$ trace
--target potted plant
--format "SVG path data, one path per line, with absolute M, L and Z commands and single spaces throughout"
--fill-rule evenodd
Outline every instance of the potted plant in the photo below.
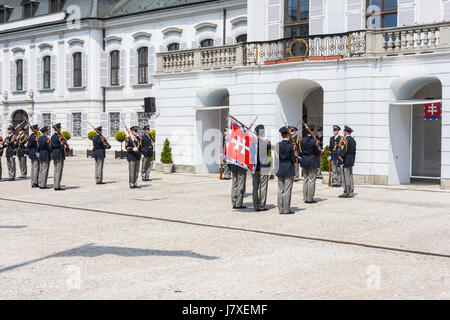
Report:
M 164 142 L 163 149 L 161 153 L 161 162 L 163 165 L 163 172 L 167 174 L 168 173 L 172 173 L 173 171 L 173 164 L 171 150 L 170 143 L 168 139 L 166 138 Z
M 71 136 L 70 132 L 66 131 L 64 131 L 61 133 L 64 138 L 65 138 L 67 142 L 68 141 L 71 139 Z M 66 155 L 67 157 L 72 156 L 73 156 L 73 149 L 68 149 L 70 150 L 66 150 Z
M 115 133 L 115 140 L 121 143 L 121 150 L 119 151 L 115 151 L 115 159 L 123 159 L 127 157 L 127 152 L 125 151 L 123 151 L 123 143 L 126 139 L 127 137 L 126 133 L 122 131 L 119 131 Z
M 97 134 L 97 132 L 95 131 L 90 131 L 88 134 L 88 139 L 92 141 L 93 139 Z M 93 157 L 94 155 L 94 151 L 92 150 L 87 149 L 87 157 L 90 158 L 88 157 Z

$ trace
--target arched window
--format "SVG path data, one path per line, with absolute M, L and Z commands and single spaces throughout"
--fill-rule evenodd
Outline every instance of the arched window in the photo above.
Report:
M 21 59 L 16 61 L 16 90 L 18 91 L 22 91 L 23 89 L 23 59 L 22 61 Z
M 43 88 L 46 89 L 50 89 L 51 85 L 51 57 L 49 56 L 45 56 L 43 59 Z
M 119 81 L 120 63 L 120 54 L 118 50 L 117 50 L 110 52 L 110 58 L 111 62 L 110 69 L 110 82 L 112 86 L 117 85 L 119 85 Z
M 82 85 L 82 56 L 80 52 L 78 52 L 73 55 L 73 86 L 76 87 L 81 87 Z
M 62 8 L 64 4 L 64 0 L 49 0 L 49 13 L 54 13 L 62 10 Z
M 236 42 L 239 43 L 246 43 L 247 41 L 247 34 L 243 34 L 241 35 L 236 38 Z
M 138 49 L 138 82 L 139 84 L 148 83 L 148 49 L 147 47 L 143 47 Z
M 200 47 L 210 47 L 214 46 L 214 40 L 212 39 L 206 39 L 202 41 L 201 41 L 200 45 L 202 46 Z
M 168 51 L 176 51 L 180 49 L 180 47 L 179 43 L 171 43 L 173 44 L 169 44 L 168 47 Z

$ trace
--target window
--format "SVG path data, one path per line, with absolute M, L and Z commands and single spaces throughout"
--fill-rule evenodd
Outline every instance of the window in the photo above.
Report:
M 207 40 L 204 40 L 200 43 L 201 47 L 210 47 L 214 46 L 214 40 L 210 39 L 205 39 Z
M 139 134 L 143 134 L 144 132 L 142 128 L 147 125 L 149 124 L 149 122 L 151 115 L 150 113 L 140 112 L 138 112 L 138 118 Z
M 29 0 L 25 0 L 20 4 L 22 5 L 23 13 L 22 12 L 23 18 L 28 18 L 33 17 L 38 5 L 38 2 L 36 1 Z
M 147 47 L 143 47 L 139 49 L 138 50 L 138 82 L 139 84 L 148 83 L 148 49 Z
M 45 56 L 43 59 L 43 88 L 46 89 L 50 89 L 51 87 L 51 57 L 49 56 Z
M 110 137 L 114 137 L 116 132 L 120 131 L 120 112 L 112 112 L 114 113 L 109 113 L 109 127 Z
M 11 12 L 12 8 L 4 5 L 0 5 L 0 24 L 8 22 Z
M 236 38 L 236 42 L 239 43 L 246 43 L 247 41 L 247 34 L 242 34 L 244 35 L 241 35 Z
M 72 113 L 72 136 L 75 137 L 81 137 L 82 128 L 81 121 L 81 113 Z
M 284 33 L 285 38 L 309 36 L 309 0 L 285 0 L 285 10 Z
M 64 4 L 64 0 L 50 0 L 49 3 L 49 13 L 54 13 L 62 10 L 62 8 Z
M 120 55 L 119 51 L 115 50 L 117 51 L 112 51 L 110 54 L 111 61 L 110 80 L 110 82 L 112 86 L 117 85 L 119 85 L 119 81 L 120 63 Z
M 46 126 L 50 128 L 51 128 L 51 113 L 43 113 L 42 116 L 42 125 L 43 127 Z
M 168 51 L 177 51 L 181 48 L 180 47 L 179 43 L 173 43 L 169 45 L 168 46 Z
M 73 86 L 76 87 L 81 87 L 82 85 L 82 69 L 81 65 L 82 61 L 82 57 L 80 52 L 78 52 L 73 55 Z
M 23 89 L 23 59 L 22 61 L 21 59 L 16 61 L 16 90 L 18 91 L 22 91 Z
M 366 19 L 368 28 L 388 28 L 397 26 L 397 6 L 398 8 L 397 0 L 366 0 L 367 10 L 367 15 Z

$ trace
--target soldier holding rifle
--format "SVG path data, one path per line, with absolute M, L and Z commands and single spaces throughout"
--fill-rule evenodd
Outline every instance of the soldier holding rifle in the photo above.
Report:
M 17 138 L 14 134 L 15 129 L 13 126 L 9 126 L 8 129 L 8 135 L 5 139 L 4 143 L 4 147 L 6 147 L 6 154 L 9 177 L 8 181 L 14 181 L 16 176 L 16 166 L 15 159 L 18 146 L 18 142 Z
M 39 160 L 37 155 L 38 151 L 38 129 L 39 131 L 38 125 L 33 125 L 29 127 L 32 132 L 28 138 L 27 143 L 28 157 L 30 158 L 31 166 L 31 171 L 30 176 L 32 188 L 36 188 L 40 186 L 38 185 L 39 167 Z
M 353 131 L 350 127 L 346 126 L 344 128 L 344 136 L 341 140 L 339 148 L 339 165 L 342 166 L 344 187 L 344 193 L 338 197 L 343 198 L 349 198 L 353 197 L 354 188 L 353 171 L 353 167 L 355 162 L 356 152 L 356 142 L 351 135 Z
M 1 157 L 3 156 L 4 148 L 3 144 L 4 144 L 3 138 L 4 137 L 0 136 L 0 181 L 2 178 L 2 170 Z
M 51 138 L 51 144 L 52 152 L 51 157 L 53 161 L 54 167 L 54 190 L 58 191 L 65 190 L 61 187 L 61 183 L 65 158 L 65 153 L 69 147 L 65 138 L 61 133 L 61 125 L 62 124 L 58 123 L 53 126 L 53 128 L 55 131 Z
M 138 135 L 138 131 L 139 127 L 135 126 L 131 127 L 129 131 L 125 125 L 125 127 L 129 135 L 125 141 L 125 145 L 127 152 L 127 158 L 129 165 L 129 184 L 131 189 L 139 188 L 137 185 L 137 180 L 139 175 L 139 171 L 141 155 L 141 140 Z
M 25 133 L 25 128 L 21 126 L 19 129 L 18 144 L 18 149 L 17 154 L 19 161 L 19 167 L 21 174 L 20 178 L 25 179 L 27 175 L 27 150 L 26 146 L 28 138 Z
M 141 146 L 143 158 L 142 163 L 142 172 L 141 170 L 142 181 L 150 181 L 149 177 L 151 169 L 151 164 L 154 150 L 152 137 L 150 133 L 150 127 L 149 125 L 145 125 L 143 129 L 144 129 L 144 134 L 141 136 L 142 146 Z
M 47 189 L 47 182 L 48 176 L 49 166 L 51 159 L 51 142 L 49 137 L 49 127 L 45 126 L 40 129 L 42 135 L 38 139 L 39 164 L 39 179 L 38 181 L 40 189 Z
M 300 146 L 300 150 L 302 157 L 301 162 L 301 166 L 303 170 L 303 194 L 304 202 L 309 204 L 318 202 L 314 198 L 317 174 L 320 167 L 320 156 L 322 155 L 322 151 L 320 147 L 320 141 L 316 139 L 313 132 L 315 128 L 314 124 L 308 125 L 304 124 L 306 128 L 307 132 L 306 137 L 301 140 Z
M 271 144 L 269 140 L 265 139 L 265 129 L 264 125 L 260 124 L 255 128 L 258 138 L 258 142 L 257 163 L 255 171 L 253 175 L 253 206 L 256 211 L 267 211 L 266 206 L 267 192 L 270 174 L 270 163 L 269 152 L 271 149 Z
M 93 127 L 97 134 L 93 139 L 93 145 L 95 164 L 95 170 L 96 184 L 105 184 L 103 181 L 103 172 L 104 162 L 106 155 L 105 150 L 110 149 L 111 145 L 107 142 L 106 138 L 102 134 L 102 125 L 96 128 L 89 123 Z
M 297 131 L 298 133 L 298 128 L 295 126 L 291 126 L 290 128 L 293 141 L 296 146 L 297 150 L 299 150 L 300 146 L 301 137 L 298 136 Z M 298 158 L 295 164 L 295 172 L 294 181 L 299 181 L 300 170 L 300 166 Z

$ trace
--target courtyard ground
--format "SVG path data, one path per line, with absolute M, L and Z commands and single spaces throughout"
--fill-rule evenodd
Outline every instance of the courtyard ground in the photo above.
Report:
M 341 190 L 317 183 L 316 198 L 320 203 L 305 205 L 302 200 L 302 182 L 296 183 L 293 189 L 292 205 L 296 215 L 279 215 L 276 207 L 277 193 L 276 179 L 270 181 L 268 203 L 270 210 L 262 213 L 253 211 L 251 203 L 251 180 L 247 180 L 246 210 L 231 210 L 230 192 L 231 181 L 219 181 L 217 175 L 172 174 L 151 173 L 152 182 L 141 182 L 143 188 L 135 190 L 128 189 L 127 161 L 108 159 L 105 164 L 105 185 L 97 186 L 94 179 L 94 161 L 78 155 L 66 161 L 62 183 L 67 191 L 31 189 L 29 179 L 0 183 L 0 299 L 450 299 L 450 193 L 433 186 L 382 187 L 356 186 L 356 197 L 352 199 L 338 199 Z M 3 179 L 6 175 L 6 164 L 3 160 Z

